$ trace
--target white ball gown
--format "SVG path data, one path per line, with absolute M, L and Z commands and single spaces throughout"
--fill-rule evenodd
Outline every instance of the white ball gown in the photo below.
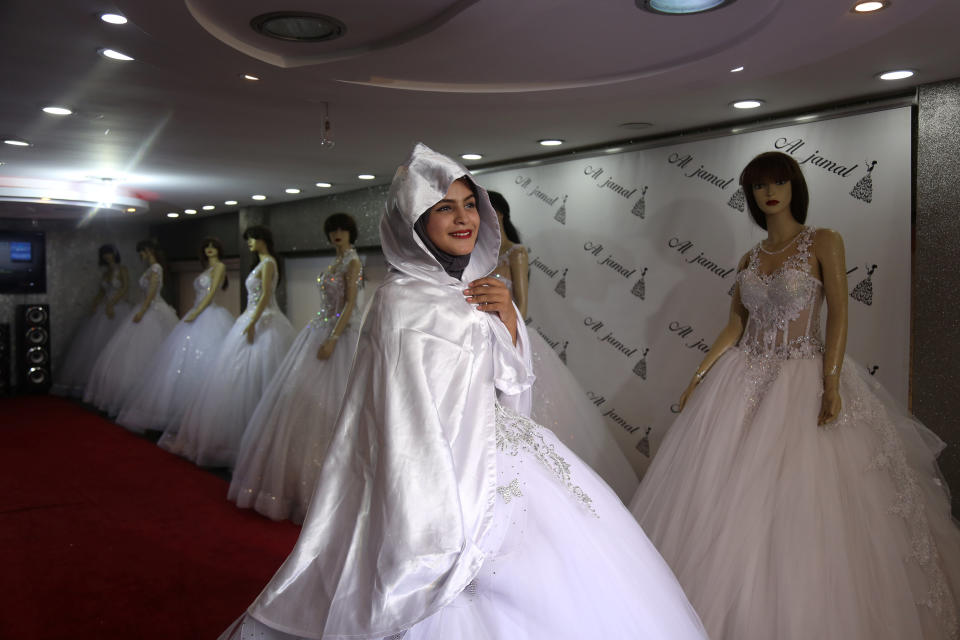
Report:
M 133 317 L 139 312 L 140 304 L 131 309 L 111 339 L 107 342 L 95 363 L 82 399 L 111 415 L 117 414 L 137 381 L 159 346 L 177 323 L 177 315 L 162 297 L 163 268 L 155 262 L 141 275 L 138 284 L 145 298 L 149 290 L 152 278 L 157 280 L 157 291 L 151 304 L 145 311 L 140 322 L 134 322 Z
M 605 423 L 596 406 L 592 404 L 583 389 L 551 346 L 535 331 L 529 331 L 534 374 L 536 378 L 532 390 L 531 419 L 547 427 L 583 461 L 590 465 L 626 503 L 636 492 L 639 481 L 631 465 Z M 509 266 L 510 252 L 521 250 L 521 245 L 514 245 L 499 257 L 498 266 Z M 503 280 L 512 291 L 512 280 L 496 272 L 494 277 Z
M 123 285 L 120 275 L 120 266 L 116 266 L 111 276 L 104 274 L 99 283 L 102 299 L 92 314 L 82 320 L 72 339 L 50 393 L 66 396 L 82 397 L 85 388 L 96 360 L 109 340 L 130 315 L 130 304 L 122 299 L 114 305 L 112 318 L 106 315 L 106 303 L 118 294 Z
M 419 145 L 408 167 L 397 170 L 381 225 L 381 242 L 391 269 L 376 293 L 362 327 L 355 360 L 334 435 L 297 546 L 252 606 L 220 638 L 257 638 L 261 640 L 403 638 L 407 640 L 520 640 L 605 638 L 615 640 L 705 640 L 702 627 L 672 573 L 615 493 L 549 431 L 506 406 L 524 406 L 532 379 L 525 327 L 519 324 L 517 347 L 499 317 L 479 310 L 463 298 L 464 283 L 493 271 L 499 245 L 498 222 L 484 190 L 475 185 L 481 219 L 477 242 L 461 281 L 446 273 L 412 230 L 417 217 L 443 196 L 453 180 L 470 174 L 461 166 Z
M 134 387 L 116 419 L 117 423 L 134 432 L 143 432 L 147 430 L 163 431 L 178 425 L 188 405 L 210 372 L 220 348 L 234 321 L 232 313 L 212 301 L 191 323 L 179 322 L 157 351 Z M 195 305 L 188 314 L 198 306 L 212 286 L 212 267 L 201 273 L 194 281 Z
M 817 427 L 823 383 L 819 316 L 824 295 L 821 283 L 809 274 L 812 228 L 799 236 L 795 252 L 780 269 L 769 275 L 760 272 L 757 247 L 738 279 L 741 298 L 749 314 L 744 337 L 715 363 L 667 434 L 630 507 L 675 572 L 713 639 L 760 640 L 807 638 L 821 640 L 924 640 L 956 638 L 960 567 L 960 532 L 951 521 L 949 501 L 934 459 L 943 445 L 930 431 L 899 409 L 862 367 L 847 357 L 839 380 L 843 409 L 835 424 Z
M 217 467 L 233 467 L 244 430 L 256 406 L 293 341 L 295 331 L 276 303 L 276 295 L 271 296 L 255 326 L 253 344 L 248 343 L 245 331 L 250 322 L 263 291 L 261 274 L 267 261 L 275 264 L 272 291 L 276 292 L 280 272 L 273 257 L 267 257 L 259 262 L 246 278 L 247 307 L 234 323 L 223 342 L 215 362 L 184 414 L 175 437 L 163 439 L 157 444 L 202 466 Z
M 347 270 L 353 260 L 360 261 L 356 251 L 351 249 L 329 266 L 317 279 L 321 302 L 319 313 L 298 335 L 259 402 L 244 432 L 227 497 L 241 508 L 251 508 L 274 520 L 289 519 L 299 524 L 303 521 L 333 430 L 356 348 L 362 305 L 359 299 L 355 300 L 349 323 L 340 336 L 332 356 L 326 360 L 318 360 L 317 352 L 335 326 L 346 302 Z M 359 287 L 362 274 L 355 284 Z

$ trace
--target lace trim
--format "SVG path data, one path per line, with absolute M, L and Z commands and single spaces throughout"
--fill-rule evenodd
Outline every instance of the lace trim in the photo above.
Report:
M 497 487 L 497 491 L 506 504 L 508 504 L 516 497 L 522 497 L 523 494 L 520 488 L 519 479 L 515 477 L 510 483 L 504 486 Z
M 810 248 L 813 242 L 813 236 L 817 229 L 813 227 L 808 227 L 800 232 L 794 241 L 796 245 L 796 251 L 792 254 L 776 269 L 767 275 L 759 270 L 759 255 L 762 248 L 759 243 L 752 249 L 748 267 L 763 283 L 768 284 L 788 270 L 794 270 L 809 274 L 810 270 L 809 260 L 810 256 Z
M 539 425 L 528 418 L 509 412 L 497 402 L 496 407 L 496 443 L 499 451 L 515 456 L 522 450 L 531 454 L 552 473 L 577 500 L 596 517 L 599 517 L 594 508 L 592 498 L 584 492 L 581 487 L 573 483 L 569 464 L 557 451 L 555 445 L 546 441 Z

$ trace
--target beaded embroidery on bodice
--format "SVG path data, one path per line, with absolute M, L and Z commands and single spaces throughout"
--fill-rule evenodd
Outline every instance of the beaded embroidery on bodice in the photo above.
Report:
M 359 257 L 355 249 L 350 249 L 325 269 L 322 273 L 317 276 L 317 284 L 320 295 L 320 308 L 316 316 L 311 322 L 312 328 L 325 327 L 332 330 L 340 316 L 346 302 L 347 290 L 347 274 L 349 266 L 353 260 L 359 261 Z M 355 284 L 360 288 L 362 281 L 362 267 Z M 350 325 L 357 314 L 352 313 Z
M 100 285 L 101 290 L 109 297 L 114 296 L 122 287 L 122 280 L 120 276 L 120 267 L 114 267 L 112 273 L 107 277 L 101 278 Z
M 199 304 L 208 293 L 212 284 L 212 276 L 213 268 L 211 267 L 206 270 L 196 277 L 193 283 L 193 287 L 195 292 L 195 306 Z
M 260 260 L 260 261 L 247 277 L 245 281 L 245 286 L 247 293 L 247 310 L 252 311 L 259 302 L 263 291 L 263 284 L 260 275 L 266 262 L 271 262 L 275 265 L 272 281 L 272 285 L 271 290 L 275 292 L 279 277 L 279 270 L 276 266 L 276 261 L 271 256 Z M 274 294 L 268 304 L 268 309 L 278 309 L 276 301 L 276 297 Z
M 152 274 L 156 274 L 158 279 L 158 286 L 157 293 L 151 305 L 157 302 L 160 298 L 160 291 L 163 285 L 163 270 L 160 264 L 154 263 L 142 274 L 138 281 L 138 285 L 145 298 L 149 291 Z
M 782 359 L 811 358 L 821 354 L 823 350 L 819 319 L 823 298 L 822 284 L 810 274 L 810 249 L 816 229 L 811 227 L 802 230 L 796 239 L 794 252 L 773 273 L 765 274 L 760 271 L 760 244 L 751 251 L 748 266 L 738 276 L 741 300 L 749 313 L 746 327 L 739 346 L 752 355 Z

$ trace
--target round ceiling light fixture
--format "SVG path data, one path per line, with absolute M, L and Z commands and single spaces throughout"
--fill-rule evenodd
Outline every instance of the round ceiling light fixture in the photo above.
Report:
M 251 199 L 261 201 L 266 199 L 266 196 L 261 194 L 251 195 Z
M 642 9 L 650 12 L 665 15 L 684 15 L 695 14 L 715 10 L 730 4 L 736 0 L 635 0 L 637 6 Z
M 868 0 L 866 1 L 860 1 L 855 4 L 851 10 L 854 13 L 871 13 L 888 7 L 890 3 L 889 0 Z
M 194 209 L 185 209 L 184 212 L 185 214 L 190 215 L 194 215 L 198 212 Z
M 238 204 L 238 201 L 234 200 L 228 200 L 223 203 L 228 206 L 233 206 Z
M 741 100 L 731 103 L 731 107 L 738 109 L 753 109 L 761 107 L 764 103 L 764 101 L 756 99 L 744 99 L 746 100 Z
M 332 40 L 343 36 L 346 32 L 346 26 L 339 20 L 322 14 L 303 12 L 283 11 L 263 14 L 252 19 L 250 25 L 257 32 L 263 35 L 280 40 L 298 42 L 320 42 Z
M 53 106 L 49 106 L 42 109 L 45 113 L 53 115 L 63 116 L 70 115 L 73 113 L 71 109 L 64 107 Z
M 915 75 L 915 70 L 896 70 L 884 72 L 877 76 L 882 80 L 888 80 L 886 81 L 899 80 L 909 78 Z
M 249 81 L 259 81 L 260 79 L 259 77 L 251 74 L 240 74 L 242 75 L 240 76 Z
M 291 188 L 287 188 L 285 189 L 285 193 L 290 194 L 298 194 L 302 191 L 298 188 L 292 187 Z
M 125 25 L 128 21 L 126 17 L 122 15 L 113 13 L 104 13 L 100 15 L 100 19 L 104 22 L 115 25 Z
M 317 182 L 316 185 L 319 188 L 331 188 L 332 184 L 328 182 Z
M 461 155 L 462 159 L 470 161 L 480 160 L 483 156 L 481 154 L 473 153 L 466 153 Z
M 361 180 L 371 180 L 375 179 L 375 175 L 371 174 L 360 174 L 356 177 Z
M 180 214 L 177 212 L 170 212 L 165 215 L 169 218 L 178 218 Z
M 202 210 L 206 211 L 210 211 L 215 209 L 215 206 L 213 205 L 204 205 L 203 207 L 202 205 Z
M 109 59 L 120 61 L 133 61 L 134 58 L 123 53 L 109 48 L 100 49 L 99 53 L 103 56 Z
M 543 146 L 558 146 L 563 144 L 565 140 L 559 139 L 542 139 L 537 142 Z
M 4 142 L 5 144 L 13 146 L 25 147 L 30 146 L 30 143 L 24 140 L 10 138 L 12 139 L 5 139 Z

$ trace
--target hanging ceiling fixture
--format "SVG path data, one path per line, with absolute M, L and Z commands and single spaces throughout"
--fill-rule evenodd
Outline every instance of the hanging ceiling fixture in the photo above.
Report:
M 700 13 L 717 9 L 730 4 L 736 0 L 635 0 L 637 6 L 642 9 L 655 13 L 669 15 L 684 15 Z
M 332 149 L 335 145 L 335 141 L 333 135 L 332 127 L 329 115 L 329 104 L 324 101 L 324 115 L 322 119 L 321 128 L 320 146 L 324 149 Z
M 257 32 L 263 35 L 280 40 L 296 42 L 320 42 L 332 40 L 343 36 L 346 32 L 346 26 L 340 21 L 332 17 L 316 13 L 285 11 L 262 14 L 252 19 L 250 25 Z

